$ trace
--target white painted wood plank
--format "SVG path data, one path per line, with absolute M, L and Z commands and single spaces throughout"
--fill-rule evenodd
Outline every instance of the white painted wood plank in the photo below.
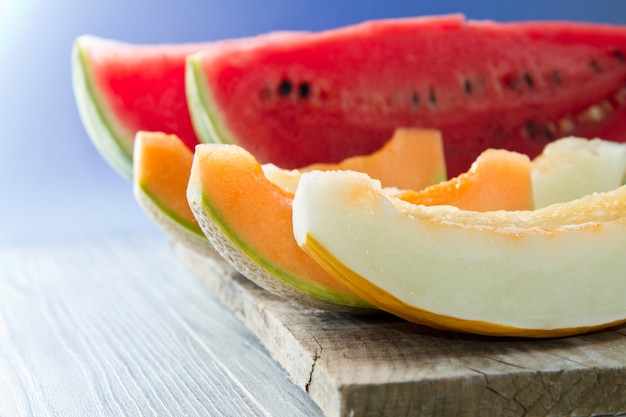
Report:
M 206 285 L 177 261 L 165 240 L 133 238 L 127 241 L 119 240 L 49 247 L 0 248 L 0 415 L 5 416 L 286 416 L 316 416 L 322 413 L 311 399 L 288 379 L 283 369 L 271 358 L 255 336 L 211 294 Z
M 626 326 L 583 336 L 542 341 L 528 341 L 468 336 L 431 330 L 385 315 L 358 316 L 314 310 L 266 293 L 229 269 L 195 262 L 195 274 L 190 273 L 164 240 L 137 238 L 50 247 L 0 248 L 0 416 L 149 416 L 322 416 L 321 408 L 331 417 L 418 415 L 529 415 L 626 415 Z M 257 336 L 243 327 L 242 320 Z M 209 288 L 221 299 L 219 303 Z

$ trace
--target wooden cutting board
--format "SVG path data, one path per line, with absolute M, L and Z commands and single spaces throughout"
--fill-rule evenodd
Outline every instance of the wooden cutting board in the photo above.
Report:
M 297 385 L 307 392 L 328 417 L 439 416 L 626 416 L 626 326 L 576 337 L 542 340 L 492 338 L 438 331 L 415 325 L 385 314 L 358 315 L 320 311 L 277 297 L 258 287 L 226 265 L 206 259 L 183 245 L 173 245 L 180 259 L 207 282 L 211 289 L 257 336 Z

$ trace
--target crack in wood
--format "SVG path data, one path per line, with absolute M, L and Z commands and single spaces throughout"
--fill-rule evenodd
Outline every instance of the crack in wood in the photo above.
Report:
M 317 362 L 321 357 L 322 350 L 322 346 L 320 342 L 316 339 L 314 335 L 311 334 L 311 336 L 317 346 L 314 353 L 312 357 L 312 363 L 308 379 L 306 383 L 304 388 L 305 392 L 309 393 L 310 385 L 311 385 L 316 366 Z

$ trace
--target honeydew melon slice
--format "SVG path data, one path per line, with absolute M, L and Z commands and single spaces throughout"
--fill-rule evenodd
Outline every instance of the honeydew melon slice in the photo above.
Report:
M 438 328 L 489 335 L 535 337 L 564 336 L 612 326 L 626 321 L 626 257 L 622 254 L 626 243 L 626 185 L 608 192 L 591 194 L 582 198 L 532 211 L 503 211 L 473 212 L 447 206 L 414 205 L 385 194 L 378 182 L 361 173 L 315 171 L 302 175 L 293 203 L 293 225 L 295 238 L 299 245 L 353 291 L 379 308 L 414 322 Z
M 197 252 L 210 258 L 221 259 L 206 238 L 189 207 L 185 196 L 193 159 L 193 153 L 177 135 L 158 132 L 138 131 L 134 140 L 133 189 L 134 195 L 139 204 L 153 221 L 174 240 L 191 247 Z
M 554 203 L 563 202 L 578 198 L 591 193 L 608 191 L 618 187 L 624 183 L 626 172 L 626 144 L 612 142 L 596 138 L 591 140 L 574 137 L 566 137 L 558 140 L 547 145 L 541 154 L 532 160 L 532 170 L 534 202 L 536 208 L 543 207 Z

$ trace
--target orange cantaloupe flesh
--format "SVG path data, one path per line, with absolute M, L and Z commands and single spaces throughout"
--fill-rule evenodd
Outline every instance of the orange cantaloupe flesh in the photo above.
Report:
M 370 155 L 354 156 L 336 164 L 316 164 L 303 168 L 301 171 L 339 169 L 350 169 L 366 173 L 375 178 L 380 179 L 384 186 L 392 186 L 402 189 L 417 190 L 444 180 L 446 176 L 442 137 L 439 131 L 431 129 L 399 128 L 384 147 Z M 186 225 L 199 229 L 197 222 L 190 209 L 186 197 L 186 189 L 193 159 L 193 153 L 177 135 L 158 132 L 139 131 L 135 137 L 137 159 L 134 163 L 134 175 L 139 185 L 161 209 L 183 221 Z
M 531 168 L 530 159 L 525 155 L 505 150 L 487 149 L 476 160 L 469 171 L 447 181 L 432 185 L 420 190 L 404 190 L 393 196 L 414 204 L 431 205 L 452 205 L 464 210 L 477 211 L 512 210 L 529 210 L 533 208 L 533 198 Z
M 299 282 L 300 288 L 322 292 L 327 297 L 329 290 L 331 299 L 348 304 L 363 304 L 360 300 L 323 270 L 297 246 L 293 238 L 291 222 L 291 200 L 294 194 L 281 189 L 265 178 L 260 165 L 253 156 L 243 150 L 220 152 L 210 164 L 204 164 L 204 169 L 214 181 L 203 186 L 222 225 L 228 225 L 230 237 L 257 255 L 256 259 L 262 259 L 268 269 L 290 274 L 290 280 Z M 203 236 L 197 220 L 190 209 L 186 195 L 194 155 L 176 135 L 143 131 L 137 133 L 134 172 L 135 182 L 158 208 L 185 228 Z M 445 166 L 441 135 L 437 130 L 399 129 L 385 147 L 371 155 L 353 157 L 340 163 L 311 166 L 306 169 L 350 169 L 359 170 L 380 178 L 386 184 L 397 184 L 403 187 L 421 187 L 445 179 Z M 226 205 L 217 203 L 233 196 L 233 192 L 246 190 Z M 220 175 L 213 172 L 221 166 L 228 168 Z
M 201 186 L 204 205 L 215 223 L 219 224 L 223 232 L 246 254 L 257 260 L 262 259 L 266 268 L 279 275 L 287 274 L 296 286 L 315 292 L 314 287 L 319 287 L 324 291 L 336 291 L 335 297 L 343 298 L 342 294 L 347 294 L 346 298 L 359 298 L 320 266 L 298 246 L 293 236 L 292 221 L 292 202 L 294 194 L 269 181 L 263 172 L 261 164 L 247 151 L 236 145 L 214 144 L 196 146 L 194 169 L 189 186 Z
M 379 179 L 383 187 L 394 187 L 404 190 L 420 190 L 426 187 L 446 180 L 446 168 L 442 137 L 440 131 L 433 129 L 405 128 L 397 128 L 391 138 L 380 150 L 368 155 L 350 157 L 336 164 L 315 164 L 299 169 L 303 172 L 314 170 L 351 170 L 366 173 L 373 178 Z
M 186 197 L 186 191 L 193 159 L 193 152 L 175 135 L 171 135 L 159 132 L 151 132 L 141 131 L 136 134 L 135 143 L 134 180 L 159 208 L 187 228 L 197 233 L 202 234 L 199 226 L 188 204 Z

